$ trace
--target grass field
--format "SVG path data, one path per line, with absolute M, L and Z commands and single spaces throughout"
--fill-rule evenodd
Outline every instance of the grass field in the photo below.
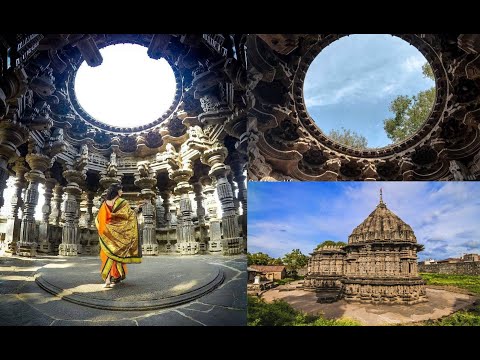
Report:
M 427 285 L 431 285 L 452 286 L 468 290 L 475 294 L 480 295 L 480 276 L 466 275 L 456 275 L 442 274 L 424 273 L 420 273 L 420 276 L 427 281 Z
M 467 290 L 480 297 L 480 276 L 466 275 L 433 274 L 433 273 L 419 273 L 427 282 L 427 285 L 432 285 L 443 286 L 447 289 L 454 287 Z M 424 325 L 435 326 L 480 326 L 480 301 L 478 301 L 471 308 L 459 311 L 440 320 L 430 320 L 425 322 Z

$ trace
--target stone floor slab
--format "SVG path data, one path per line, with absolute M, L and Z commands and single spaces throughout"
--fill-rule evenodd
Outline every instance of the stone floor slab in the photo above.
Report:
M 0 295 L 0 325 L 71 325 L 94 326 L 98 325 L 143 326 L 171 326 L 233 325 L 246 326 L 246 255 L 228 257 L 204 255 L 206 256 L 164 256 L 144 258 L 144 263 L 130 266 L 127 282 L 107 291 L 113 300 L 113 291 L 118 290 L 121 286 L 129 284 L 138 287 L 151 286 L 152 280 L 170 291 L 189 289 L 190 283 L 174 272 L 175 267 L 187 269 L 191 272 L 201 268 L 213 268 L 226 274 L 223 283 L 211 292 L 185 304 L 165 309 L 126 311 L 113 311 L 88 307 L 65 301 L 46 292 L 35 283 L 34 276 L 42 272 L 61 269 L 66 276 L 65 268 L 76 274 L 72 280 L 60 279 L 66 283 L 76 284 L 73 288 L 88 284 L 95 286 L 102 283 L 99 273 L 100 260 L 95 257 L 70 257 L 41 256 L 34 258 L 0 257 L 0 279 L 6 287 L 0 283 L 4 295 Z M 137 292 L 131 288 L 126 290 L 124 296 L 129 299 Z M 171 274 L 170 278 L 159 281 L 161 272 Z M 218 291 L 218 296 L 208 298 L 216 304 L 209 304 L 205 299 Z M 190 278 L 200 277 L 198 273 Z M 183 286 L 174 289 L 179 283 Z M 85 283 L 79 283 L 83 277 Z M 140 300 L 145 295 L 139 295 Z

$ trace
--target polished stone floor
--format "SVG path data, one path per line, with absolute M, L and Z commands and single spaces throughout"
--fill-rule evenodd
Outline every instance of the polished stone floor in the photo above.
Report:
M 0 257 L 0 325 L 116 325 L 139 326 L 146 325 L 205 326 L 209 325 L 224 326 L 246 326 L 246 255 L 228 257 L 207 255 L 191 256 L 173 256 L 144 257 L 142 264 L 132 264 L 128 266 L 128 274 L 126 280 L 110 289 L 104 289 L 99 273 L 100 261 L 97 257 L 77 257 L 41 256 L 34 258 L 9 257 L 5 256 Z

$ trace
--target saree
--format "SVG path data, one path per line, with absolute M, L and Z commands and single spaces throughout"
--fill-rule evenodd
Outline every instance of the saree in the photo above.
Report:
M 100 253 L 101 263 L 101 275 L 103 280 L 107 279 L 109 272 L 114 282 L 125 279 L 127 272 L 127 263 L 141 263 L 142 259 L 141 246 L 139 242 L 138 224 L 136 215 L 125 199 L 118 198 L 113 205 L 111 210 L 104 201 L 102 204 L 95 219 L 95 223 L 99 234 Z

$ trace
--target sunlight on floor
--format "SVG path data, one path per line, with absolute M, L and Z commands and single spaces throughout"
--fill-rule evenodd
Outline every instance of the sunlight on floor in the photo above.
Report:
M 70 263 L 67 263 L 63 264 L 48 264 L 43 267 L 45 268 L 66 268 L 71 267 L 75 264 Z
M 62 299 L 58 297 L 52 296 L 50 296 L 46 297 L 45 294 L 41 293 L 19 293 L 18 296 L 23 300 L 30 300 L 35 302 L 35 304 L 44 304 L 56 301 L 61 301 Z
M 185 283 L 181 283 L 171 288 L 171 290 L 176 291 L 183 291 L 188 290 L 194 287 L 198 282 L 197 280 L 192 280 L 190 281 Z
M 0 266 L 0 272 L 21 272 L 36 271 L 41 268 L 41 266 L 35 267 L 27 267 L 9 266 Z
M 6 276 L 0 275 L 0 282 L 7 281 L 34 281 L 34 278 L 32 277 L 23 276 L 19 275 L 20 276 L 12 275 L 8 275 Z
M 99 283 L 97 284 L 84 284 L 74 287 L 67 289 L 65 289 L 56 295 L 56 296 L 61 297 L 71 295 L 74 293 L 88 293 L 97 292 L 105 290 L 109 290 L 109 288 L 103 288 L 103 283 Z

